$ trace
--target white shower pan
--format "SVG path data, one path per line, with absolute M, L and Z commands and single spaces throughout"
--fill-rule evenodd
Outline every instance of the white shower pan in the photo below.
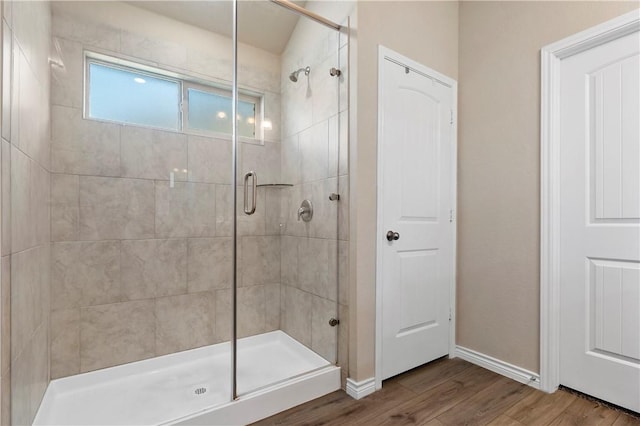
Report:
M 340 388 L 340 368 L 333 365 L 280 330 L 238 340 L 238 369 L 237 380 L 240 397 L 230 403 L 230 342 L 223 343 L 50 381 L 33 425 L 233 425 L 248 424 L 336 390 Z

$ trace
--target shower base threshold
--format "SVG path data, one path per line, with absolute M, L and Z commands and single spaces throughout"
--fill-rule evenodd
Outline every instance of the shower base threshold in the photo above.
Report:
M 340 368 L 333 365 L 280 330 L 238 340 L 237 378 L 239 398 L 230 402 L 230 343 L 227 342 L 54 380 L 49 384 L 33 425 L 239 425 L 253 422 L 334 391 L 340 388 Z

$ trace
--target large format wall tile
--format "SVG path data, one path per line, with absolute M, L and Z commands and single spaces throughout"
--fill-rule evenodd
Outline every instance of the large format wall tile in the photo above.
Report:
M 244 192 L 242 187 L 238 187 L 237 192 L 237 221 L 238 235 L 264 235 L 266 232 L 266 188 L 257 188 L 256 207 L 256 211 L 251 215 L 246 215 L 244 212 Z M 249 187 L 249 193 L 248 208 L 251 204 L 251 190 Z M 229 218 L 231 218 L 231 212 L 229 212 Z
M 239 186 L 236 193 L 237 199 L 237 229 L 238 235 L 265 235 L 266 231 L 266 188 L 258 188 L 256 199 L 256 211 L 251 215 L 244 214 L 244 192 L 243 187 Z M 216 236 L 231 236 L 233 223 L 232 196 L 230 185 L 216 185 Z M 248 207 L 252 204 L 250 188 L 249 193 Z
M 156 356 L 213 344 L 215 340 L 215 306 L 214 293 L 210 292 L 198 293 L 160 298 L 156 302 Z
M 287 286 L 282 286 L 281 329 L 292 337 L 308 347 L 311 347 L 311 318 L 313 295 L 293 287 Z
M 134 57 L 144 59 L 173 67 L 174 68 L 186 69 L 187 65 L 187 50 L 182 43 L 152 38 L 129 31 L 123 30 L 121 35 L 120 46 L 120 51 L 125 54 Z
M 329 200 L 329 195 L 338 191 L 338 182 L 336 178 L 331 178 L 302 185 L 303 195 L 314 202 L 314 220 L 308 223 L 308 235 L 317 238 L 327 238 L 336 239 L 338 230 L 337 227 L 339 201 L 333 201 Z
M 156 235 L 162 237 L 197 237 L 216 236 L 216 223 L 215 216 L 216 198 L 216 186 L 211 184 L 191 183 L 176 182 L 172 189 L 168 182 L 158 182 L 156 184 L 156 217 L 155 221 Z
M 11 362 L 11 255 L 1 257 L 1 262 L 0 303 L 0 380 L 1 382 L 6 372 L 10 370 Z
M 13 53 L 14 69 L 14 79 L 12 90 L 15 95 L 15 103 L 12 110 L 12 119 L 16 126 L 11 129 L 11 143 L 18 148 L 44 168 L 49 168 L 49 148 L 48 144 L 49 126 L 49 110 L 48 93 L 49 89 L 48 76 L 39 75 L 39 70 L 33 67 L 33 57 L 29 58 L 29 47 L 19 43 L 14 43 Z M 40 62 L 42 59 L 38 57 L 36 61 Z M 48 45 L 44 48 L 48 51 Z
M 34 418 L 49 381 L 49 371 L 48 326 L 42 324 L 35 332 L 22 352 L 13 362 L 11 380 L 11 424 L 16 425 L 32 424 Z
M 280 328 L 281 302 L 281 284 L 268 284 L 264 286 L 265 298 L 265 332 L 277 330 Z
M 329 325 L 330 318 L 337 318 L 338 314 L 337 310 L 338 306 L 337 302 L 314 296 L 312 301 L 311 324 L 311 348 L 317 353 L 330 362 L 335 363 L 337 360 L 337 351 L 338 329 Z
M 51 305 L 53 309 L 61 309 L 118 302 L 123 300 L 123 293 L 120 278 L 120 241 L 102 241 L 100 242 L 61 242 L 52 244 L 52 301 Z
M 12 210 L 11 203 L 12 196 L 11 191 L 12 186 L 11 177 L 12 172 L 11 163 L 12 148 L 9 142 L 3 139 L 1 143 L 1 179 L 0 184 L 1 192 L 1 204 L 0 208 L 1 224 L 1 255 L 5 256 L 11 253 L 12 228 L 11 217 Z
M 282 189 L 265 187 L 263 189 L 265 193 L 265 235 L 281 235 L 283 227 L 286 220 L 281 210 L 282 200 Z
M 292 286 L 297 286 L 299 281 L 298 273 L 299 269 L 298 264 L 299 260 L 298 255 L 299 250 L 298 245 L 301 238 L 289 236 L 281 236 L 281 283 Z
M 254 237 L 246 236 L 241 238 L 241 248 L 240 271 L 242 278 L 242 286 L 248 286 L 275 283 L 280 283 L 280 236 L 274 236 Z
M 155 353 L 155 300 L 142 300 L 106 305 L 81 308 L 80 325 L 80 371 L 84 372 L 153 357 Z
M 120 31 L 108 26 L 96 19 L 78 19 L 68 12 L 59 7 L 53 2 L 53 24 L 52 29 L 53 35 L 81 43 L 85 46 L 97 47 L 113 51 L 118 51 L 120 46 Z
M 255 287 L 244 288 L 238 292 L 238 311 L 237 313 L 238 327 L 239 338 L 259 334 L 265 332 L 265 317 L 266 313 L 265 296 L 265 290 L 264 286 L 253 286 Z
M 80 373 L 80 308 L 56 310 L 51 312 L 51 378 L 54 379 Z
M 215 183 L 231 185 L 232 148 L 230 140 L 216 139 L 190 135 L 188 137 L 188 181 L 193 182 Z
M 34 332 L 41 324 L 44 318 L 43 314 L 44 300 L 44 285 L 48 285 L 44 280 L 44 268 L 48 266 L 43 263 L 47 260 L 44 256 L 44 248 L 36 247 L 11 255 L 11 358 L 15 360 L 29 343 Z
M 80 177 L 80 239 L 87 240 L 150 238 L 154 237 L 154 182 L 146 180 L 96 177 L 92 176 Z
M 281 175 L 282 183 L 291 184 L 301 184 L 300 158 L 299 139 L 298 133 L 294 135 L 291 135 L 283 139 L 281 149 Z
M 329 140 L 328 121 L 323 121 L 311 127 L 300 133 L 299 138 L 300 160 L 301 175 L 303 182 L 311 182 L 329 177 Z
M 231 238 L 190 238 L 188 241 L 188 256 L 187 273 L 188 289 L 190 293 L 227 288 L 231 288 L 232 274 L 232 242 Z
M 31 160 L 19 150 L 12 146 L 11 153 L 11 228 L 12 252 L 18 252 L 34 245 L 34 238 L 33 229 L 31 221 L 32 216 L 30 191 L 31 187 Z
M 183 294 L 187 292 L 187 241 L 183 239 L 170 239 L 166 240 L 138 240 L 122 241 L 121 270 L 122 284 L 124 296 L 128 300 L 151 298 Z
M 166 180 L 170 180 L 171 174 L 176 181 L 184 181 L 187 177 L 187 136 L 176 132 L 164 131 L 157 130 L 134 126 L 124 126 L 121 131 L 121 176 L 127 177 Z
M 49 244 L 51 240 L 50 227 L 50 204 L 51 174 L 34 161 L 31 161 L 31 173 L 30 204 L 33 238 L 34 244 Z
M 298 279 L 301 289 L 308 292 L 321 297 L 333 300 L 337 300 L 337 281 L 338 277 L 337 260 L 337 240 L 332 240 L 309 238 L 301 238 L 298 242 Z
M 327 73 L 314 73 L 310 75 L 312 88 L 314 89 L 312 100 L 312 120 L 314 124 L 325 121 L 338 113 L 339 89 L 339 79 L 331 76 Z M 338 66 L 338 56 L 334 49 L 330 56 L 321 64 L 319 65 L 319 69 L 326 70 Z
M 237 327 L 238 337 L 240 338 L 262 333 L 268 330 L 267 324 L 267 301 L 266 296 L 268 295 L 270 304 L 277 303 L 272 299 L 275 295 L 275 287 L 266 291 L 267 286 L 260 285 L 256 286 L 238 288 L 237 299 Z M 230 339 L 231 313 L 231 294 L 230 290 L 218 290 L 216 293 L 216 335 L 218 340 L 226 341 Z M 270 305 L 270 310 L 279 309 L 279 306 Z M 276 313 L 270 312 L 269 316 L 272 321 Z
M 79 218 L 80 214 L 79 205 L 79 176 L 75 175 L 53 174 L 51 177 L 51 237 L 52 241 L 70 241 L 78 239 L 79 233 Z
M 54 37 L 52 45 L 53 57 L 52 59 L 57 62 L 51 64 L 51 104 L 55 105 L 79 108 L 83 108 L 83 86 L 77 83 L 83 80 L 84 72 L 83 48 L 82 44 L 59 37 Z
M 258 184 L 266 184 L 281 183 L 280 162 L 280 143 L 264 142 L 264 145 L 249 143 L 240 143 L 240 166 L 238 172 L 238 181 L 240 181 L 246 172 L 253 171 L 258 175 Z
M 51 161 L 52 171 L 60 173 L 83 174 L 102 176 L 118 176 L 120 172 L 120 125 L 87 119 L 83 119 L 81 109 L 58 106 L 54 105 L 51 110 L 52 117 L 51 122 Z

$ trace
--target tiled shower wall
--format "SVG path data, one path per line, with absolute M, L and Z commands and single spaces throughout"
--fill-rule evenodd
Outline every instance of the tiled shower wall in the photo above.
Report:
M 48 60 L 51 36 L 51 17 L 50 4 L 46 2 L 5 2 L 2 13 L 2 131 L 1 162 L 2 184 L 1 301 L 1 398 L 1 423 L 21 425 L 32 423 L 49 380 L 49 277 L 50 255 L 49 211 L 50 163 L 49 87 L 50 81 Z
M 348 209 L 349 204 L 347 146 L 348 113 L 347 92 L 347 36 L 301 18 L 282 56 L 282 181 L 295 186 L 282 192 L 282 208 L 284 220 L 282 239 L 282 311 L 281 326 L 283 330 L 327 359 L 341 365 L 344 380 L 348 373 L 348 324 Z M 313 202 L 314 214 L 311 222 L 297 221 L 297 209 L 304 198 Z M 290 82 L 288 73 L 307 66 L 312 67 L 309 76 L 300 75 L 297 83 Z M 343 71 L 341 77 L 330 77 L 329 70 L 334 67 Z M 341 320 L 336 329 L 327 324 L 332 316 Z M 330 193 L 340 193 L 340 201 L 329 201 Z
M 122 3 L 55 3 L 53 7 L 53 40 L 58 61 L 52 68 L 52 130 L 51 231 L 52 235 L 51 372 L 53 378 L 70 375 L 219 342 L 229 338 L 231 262 L 231 141 L 83 119 L 83 49 L 119 56 L 212 81 L 231 83 L 231 40 Z M 280 215 L 278 198 L 271 192 L 259 189 L 257 214 L 239 217 L 239 335 L 246 336 L 280 328 Z M 264 182 L 279 177 L 280 155 L 280 57 L 248 46 L 242 46 L 239 76 L 247 87 L 265 93 L 265 114 L 274 123 L 264 145 L 244 144 L 240 146 L 241 171 L 256 169 Z M 175 188 L 169 186 L 169 173 L 175 169 L 188 171 L 176 174 Z

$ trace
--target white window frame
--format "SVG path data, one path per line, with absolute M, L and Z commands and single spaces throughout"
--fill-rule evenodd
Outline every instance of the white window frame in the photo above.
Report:
M 216 86 L 203 84 L 188 80 L 182 80 L 182 112 L 183 116 L 182 125 L 182 131 L 191 134 L 219 138 L 229 138 L 230 134 L 219 132 L 208 131 L 191 127 L 189 121 L 189 108 L 188 89 L 194 89 L 203 92 L 223 96 L 232 99 L 232 91 L 228 88 L 223 88 Z M 245 142 L 264 141 L 263 114 L 263 107 L 264 97 L 261 95 L 238 90 L 238 100 L 248 102 L 254 104 L 254 113 L 255 123 L 254 134 L 253 138 L 245 136 L 238 135 L 238 140 Z
M 218 94 L 232 99 L 232 89 L 227 85 L 217 83 L 162 69 L 136 61 L 90 51 L 84 51 L 84 63 L 83 118 L 88 120 L 140 127 L 213 138 L 230 140 L 233 134 L 190 128 L 188 121 L 188 89 L 195 89 L 207 93 Z M 159 127 L 150 125 L 97 118 L 90 116 L 90 68 L 91 63 L 123 70 L 173 82 L 179 84 L 178 105 L 179 115 L 178 128 Z M 264 94 L 246 89 L 238 89 L 238 96 L 239 100 L 253 103 L 255 107 L 255 128 L 254 137 L 238 136 L 238 140 L 245 143 L 264 145 Z

